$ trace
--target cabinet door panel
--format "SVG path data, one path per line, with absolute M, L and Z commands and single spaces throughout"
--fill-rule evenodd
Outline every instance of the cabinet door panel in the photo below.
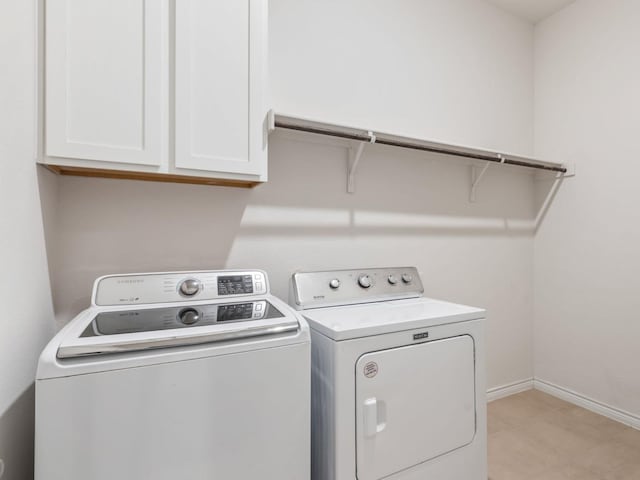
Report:
M 101 161 L 153 165 L 160 165 L 162 106 L 162 2 L 158 0 L 46 0 L 46 155 Z
M 176 4 L 176 167 L 180 168 L 262 175 L 266 168 L 266 140 L 263 136 L 263 122 L 265 118 L 264 97 L 266 30 L 266 0 L 178 0 Z

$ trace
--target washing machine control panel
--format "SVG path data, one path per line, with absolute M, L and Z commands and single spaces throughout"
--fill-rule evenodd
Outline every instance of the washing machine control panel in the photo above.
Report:
M 199 271 L 197 272 L 176 272 L 126 275 L 113 275 L 100 278 L 95 282 L 92 299 L 93 304 L 103 306 L 147 304 L 210 300 L 240 296 L 247 296 L 264 295 L 268 293 L 268 281 L 265 271 Z
M 300 309 L 372 302 L 384 300 L 420 297 L 424 292 L 423 286 L 416 267 L 396 267 L 394 268 L 378 268 L 354 270 L 323 271 L 315 272 L 300 272 L 293 275 L 292 280 L 292 290 L 294 303 Z

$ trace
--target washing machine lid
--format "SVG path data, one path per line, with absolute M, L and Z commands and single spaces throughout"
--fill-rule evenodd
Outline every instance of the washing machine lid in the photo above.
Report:
M 113 310 L 93 309 L 86 319 L 66 334 L 57 350 L 57 357 L 61 359 L 88 356 L 130 352 L 172 347 L 221 342 L 299 331 L 300 325 L 296 318 L 280 311 L 267 298 L 229 303 L 220 303 L 155 306 L 135 309 L 121 308 Z
M 346 340 L 401 331 L 454 323 L 484 318 L 486 313 L 483 309 L 441 301 L 425 297 L 410 299 L 396 300 L 345 306 L 319 308 L 302 311 L 311 328 L 336 341 Z

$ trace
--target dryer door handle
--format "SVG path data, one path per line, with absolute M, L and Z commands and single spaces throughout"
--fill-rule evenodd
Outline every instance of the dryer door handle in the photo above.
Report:
M 363 406 L 363 419 L 364 433 L 366 437 L 372 437 L 383 431 L 386 427 L 386 403 L 374 397 L 365 400 Z

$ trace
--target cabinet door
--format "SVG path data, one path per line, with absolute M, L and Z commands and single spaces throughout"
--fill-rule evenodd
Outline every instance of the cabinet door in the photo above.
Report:
M 160 165 L 162 113 L 162 18 L 164 1 L 156 0 L 46 0 L 46 92 L 45 153 L 50 156 L 133 164 Z
M 175 115 L 176 127 L 175 150 L 175 168 L 259 175 L 265 176 L 267 161 L 265 124 L 267 111 L 265 105 L 267 28 L 267 0 L 176 0 Z

